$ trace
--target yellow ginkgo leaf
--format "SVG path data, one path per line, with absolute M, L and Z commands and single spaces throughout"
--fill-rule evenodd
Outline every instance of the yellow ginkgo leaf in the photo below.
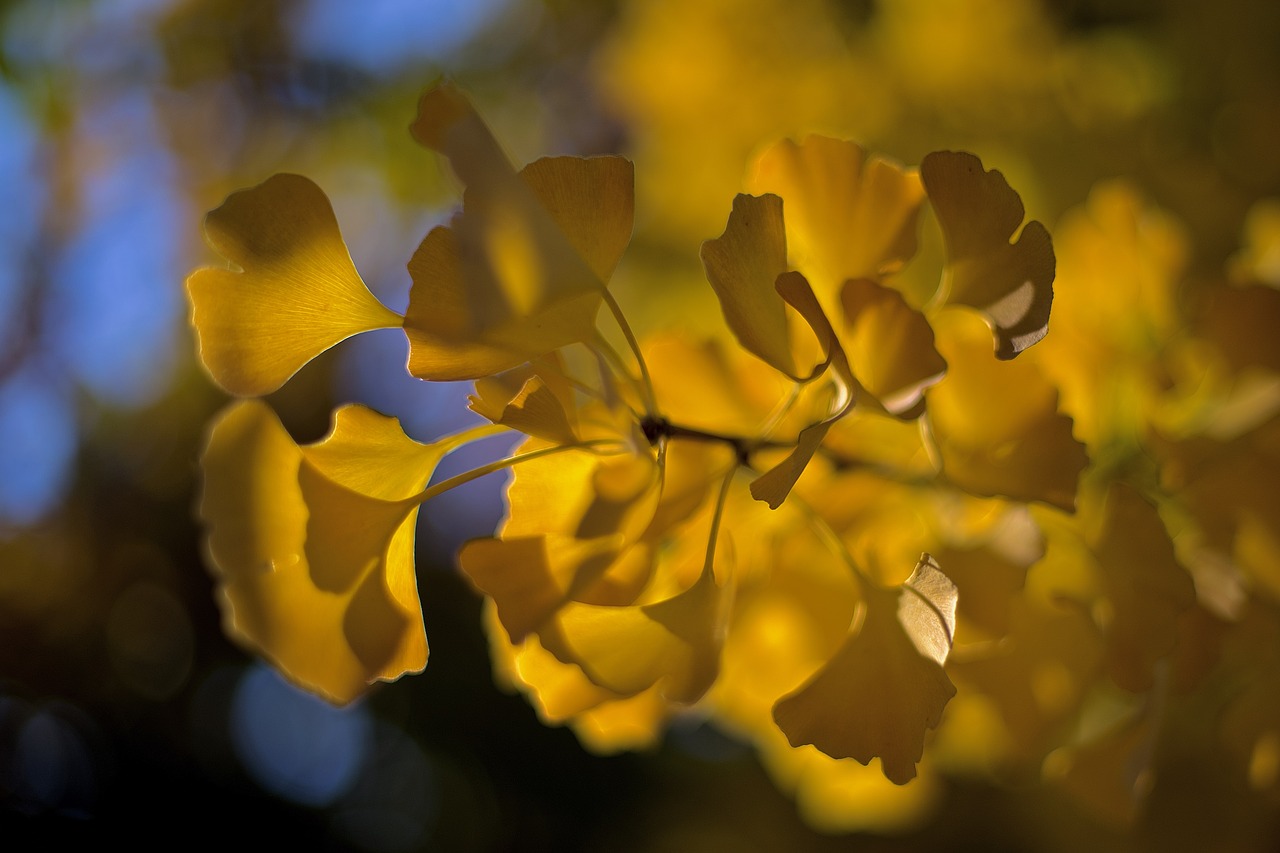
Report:
M 918 216 L 924 194 L 918 174 L 876 156 L 869 157 L 856 143 L 813 135 L 798 142 L 783 139 L 759 156 L 747 185 L 750 192 L 777 194 L 786 204 L 786 232 L 798 267 L 806 271 L 824 303 L 845 280 L 856 278 L 878 279 L 901 268 L 916 253 Z
M 903 785 L 916 775 L 916 764 L 922 756 L 926 730 L 938 726 L 944 706 L 956 692 L 943 667 L 950 650 L 954 628 L 956 589 L 927 554 L 923 556 L 906 584 L 896 589 L 870 589 L 864 601 L 865 612 L 861 627 L 804 686 L 780 700 L 774 707 L 774 719 L 793 746 L 812 744 L 833 758 L 853 758 L 863 764 L 879 756 L 886 778 Z
M 561 662 L 541 646 L 536 636 L 530 636 L 517 645 L 509 643 L 491 605 L 486 607 L 485 618 L 497 678 L 527 693 L 544 723 L 555 725 L 568 723 L 586 748 L 602 755 L 652 746 L 662 734 L 663 726 L 671 714 L 671 707 L 655 687 L 630 697 L 622 697 L 591 682 L 579 667 Z
M 815 377 L 830 369 L 835 390 L 828 415 L 821 420 L 800 430 L 794 449 L 785 458 L 750 484 L 751 495 L 775 509 L 783 502 L 818 449 L 830 428 L 852 409 L 862 389 L 853 375 L 841 344 L 806 279 L 796 271 L 780 274 L 776 283 L 777 293 L 804 318 L 817 337 L 825 354 L 825 361 L 814 369 Z
M 1072 420 L 1058 411 L 1058 392 L 1036 365 L 1026 361 L 1002 362 L 990 358 L 987 329 L 968 311 L 943 311 L 933 321 L 938 348 L 949 366 L 944 378 L 927 391 L 929 427 L 947 480 L 976 495 L 1045 502 L 1071 512 L 1074 507 L 1078 480 L 1087 463 L 1085 447 L 1072 436 Z
M 371 329 L 401 326 L 402 318 L 382 305 L 369 291 L 353 266 L 328 199 L 312 181 L 296 175 L 277 174 L 258 186 L 234 193 L 205 219 L 206 241 L 229 261 L 229 268 L 201 268 L 187 278 L 187 289 L 192 307 L 192 321 L 199 339 L 201 359 L 218 384 L 233 394 L 255 397 L 275 390 L 312 358 L 346 338 Z
M 355 406 L 339 409 L 331 435 L 316 445 L 298 448 L 266 404 L 244 401 L 228 409 L 214 424 L 202 461 L 206 477 L 200 512 L 209 529 L 209 560 L 220 582 L 229 633 L 276 664 L 291 680 L 340 704 L 356 699 L 374 680 L 390 680 L 426 666 L 427 646 L 417 594 L 413 547 L 417 504 L 410 496 L 425 485 L 446 447 L 420 445 L 402 435 L 395 420 Z
M 583 539 L 557 534 L 543 536 L 475 539 L 467 543 L 458 554 L 459 565 L 478 590 L 493 600 L 498 618 L 513 643 L 519 643 L 530 633 L 536 631 L 575 595 L 600 578 L 618 557 L 626 542 L 620 534 Z
M 602 283 L 610 280 L 631 239 L 634 220 L 634 168 L 630 161 L 618 156 L 546 157 L 530 163 L 520 171 L 520 176 L 566 239 Z
M 521 386 L 513 393 L 501 384 L 498 377 L 487 377 L 476 382 L 477 394 L 471 397 L 471 409 L 492 422 L 556 444 L 573 444 L 577 438 L 571 416 L 563 398 L 557 395 L 546 383 L 540 374 L 530 373 Z
M 775 288 L 777 277 L 787 270 L 787 251 L 781 199 L 775 195 L 754 196 L 739 194 L 736 198 L 723 235 L 702 243 L 701 255 L 708 280 L 718 296 L 728 326 L 743 347 L 783 373 L 799 380 L 785 305 Z
M 947 248 L 943 295 L 947 304 L 967 305 L 983 313 L 994 328 L 997 357 L 1008 360 L 1044 337 L 1048 327 L 1055 270 L 1055 259 L 1051 239 L 1045 227 L 1038 221 L 1027 222 L 1015 243 L 1010 241 L 1026 215 L 1020 198 L 998 170 L 985 171 L 980 160 L 969 153 L 944 151 L 928 154 L 919 166 L 924 187 L 938 219 Z
M 721 613 L 724 590 L 716 583 L 713 572 L 705 569 L 693 586 L 671 598 L 646 605 L 619 607 L 572 603 L 564 607 L 549 626 L 539 633 L 540 643 L 564 662 L 577 664 L 595 684 L 624 696 L 632 696 L 656 686 L 670 702 L 690 703 L 701 697 L 714 681 L 718 670 L 722 628 Z
M 446 83 L 424 93 L 412 131 L 419 141 L 447 156 L 466 188 L 462 213 L 448 226 L 431 231 L 408 265 L 414 282 L 404 326 L 411 345 L 409 368 L 414 375 L 433 380 L 477 378 L 501 371 L 569 344 L 591 338 L 604 288 L 630 238 L 634 203 L 632 164 L 619 157 L 543 159 L 517 174 L 468 100 Z
M 922 314 L 909 306 L 898 292 L 866 279 L 854 279 L 846 281 L 840 293 L 846 328 L 842 336 L 846 356 L 861 386 L 890 414 L 906 417 L 919 414 L 925 389 L 938 382 L 946 369 L 946 363 L 935 348 L 933 331 Z

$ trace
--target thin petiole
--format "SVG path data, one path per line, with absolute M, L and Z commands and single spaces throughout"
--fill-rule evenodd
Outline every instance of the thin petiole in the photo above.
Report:
M 595 439 L 574 444 L 556 445 L 538 449 L 491 462 L 442 481 L 426 489 L 410 500 L 421 503 L 488 474 L 512 467 L 518 464 L 569 450 L 591 449 L 614 445 L 620 452 L 626 449 L 624 443 L 616 439 Z
M 842 539 L 816 511 L 796 493 L 792 492 L 787 497 L 787 504 L 793 504 L 805 515 L 816 535 L 830 551 L 843 561 L 851 571 L 860 588 L 865 591 L 877 586 L 856 562 Z
M 609 307 L 617 323 L 636 359 L 641 377 L 641 386 L 643 401 L 648 415 L 656 415 L 658 411 L 656 400 L 654 396 L 653 385 L 650 373 L 638 342 L 631 328 L 612 293 L 606 288 L 603 295 L 604 300 Z
M 788 394 L 778 403 L 762 425 L 759 432 L 761 438 L 767 439 L 785 416 L 791 409 L 798 399 L 804 384 L 796 382 L 792 384 Z
M 712 519 L 703 571 L 704 575 L 712 570 L 718 535 L 730 486 L 739 466 L 735 463 L 728 471 L 721 485 Z

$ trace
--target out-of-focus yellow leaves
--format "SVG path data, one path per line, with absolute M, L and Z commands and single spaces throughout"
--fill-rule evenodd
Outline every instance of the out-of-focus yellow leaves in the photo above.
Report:
M 1236 280 L 1262 282 L 1274 288 L 1280 288 L 1280 198 L 1259 200 L 1250 210 L 1245 223 L 1244 245 L 1241 250 L 1231 261 L 1230 268 Z
M 372 329 L 401 326 L 402 318 L 382 305 L 368 290 L 352 263 L 327 197 L 311 180 L 296 175 L 277 174 L 256 187 L 236 192 L 205 218 L 205 234 L 209 245 L 228 260 L 229 269 L 203 268 L 188 276 L 187 287 L 202 360 L 217 383 L 234 395 L 255 396 L 273 392 L 309 360 L 349 336 Z
M 404 326 L 410 342 L 409 372 L 426 380 L 471 379 L 496 373 L 570 344 L 595 338 L 595 319 L 606 285 L 630 238 L 634 208 L 632 164 L 620 157 L 549 158 L 532 163 L 518 175 L 466 97 L 447 83 L 425 92 L 412 131 L 417 140 L 447 156 L 466 188 L 462 211 L 449 226 L 431 231 L 408 265 L 414 282 Z
M 774 144 L 757 159 L 746 185 L 751 193 L 773 193 L 784 199 L 787 241 L 795 267 L 805 271 L 822 302 L 830 307 L 842 283 L 850 279 L 879 279 L 898 270 L 915 254 L 919 212 L 924 193 L 918 174 L 876 156 L 870 156 L 856 143 L 819 136 L 808 136 L 799 143 L 787 139 Z
M 879 756 L 887 779 L 903 785 L 916 775 L 916 765 L 923 753 L 925 731 L 938 725 L 944 707 L 956 690 L 943 669 L 954 632 L 956 588 L 925 555 L 901 589 L 871 589 L 866 592 L 863 624 L 811 681 L 776 704 L 774 718 L 793 746 L 812 744 L 833 758 L 851 757 L 864 764 Z
M 1157 725 L 1148 715 L 1122 721 L 1111 730 L 1089 741 L 1060 749 L 1046 759 L 1046 775 L 1055 780 L 1076 799 L 1087 806 L 1091 814 L 1096 814 L 1119 826 L 1131 826 L 1140 814 L 1142 806 L 1155 781 L 1151 768 Z
M 1008 636 L 998 645 L 979 654 L 953 654 L 949 668 L 963 691 L 977 691 L 990 699 L 999 710 L 1007 733 L 1011 756 L 1037 765 L 1055 746 L 1063 725 L 1077 712 L 1084 697 L 1100 671 L 1103 655 L 1101 634 L 1082 608 L 1052 602 L 1043 588 L 1049 568 L 1042 563 L 1032 567 L 1027 577 L 1027 592 L 1012 599 Z
M 1207 546 L 1230 559 L 1245 578 L 1246 585 L 1275 599 L 1280 599 L 1280 568 L 1274 556 L 1280 539 L 1280 494 L 1273 486 L 1280 474 L 1280 416 L 1273 416 L 1256 428 L 1229 440 L 1204 437 L 1156 445 L 1162 461 L 1162 485 L 1176 496 L 1192 515 Z
M 930 424 L 946 479 L 975 494 L 1045 502 L 1070 511 L 1074 507 L 1078 479 L 1087 462 L 1084 446 L 1072 437 L 1072 420 L 1058 412 L 1058 393 L 1031 361 L 1000 362 L 990 359 L 984 327 L 961 312 L 948 312 L 933 321 L 939 348 L 949 367 L 945 378 L 926 392 Z
M 961 152 L 934 152 L 926 156 L 919 167 L 922 181 L 943 233 L 946 246 L 946 267 L 942 297 L 947 304 L 967 305 L 980 311 L 994 327 L 997 357 L 1009 360 L 1045 336 L 1052 302 L 1055 257 L 1048 231 L 1036 220 L 1025 224 L 1014 243 L 1009 241 L 1023 223 L 1024 209 L 1021 199 L 997 170 L 986 171 L 976 156 Z
M 1112 488 L 1106 498 L 1105 519 L 1094 548 L 1106 587 L 1111 613 L 1105 628 L 1109 669 L 1112 679 L 1120 686 L 1135 692 L 1150 689 L 1157 661 L 1170 656 L 1174 649 L 1180 617 L 1196 600 L 1190 575 L 1176 562 L 1172 543 L 1154 507 L 1127 485 L 1119 484 Z
M 320 444 L 298 448 L 273 413 L 263 403 L 243 402 L 231 407 L 214 423 L 202 461 L 207 478 L 199 512 L 209 529 L 209 559 L 219 583 L 229 633 L 273 661 L 290 679 L 341 704 L 356 699 L 374 680 L 389 680 L 426 666 L 427 647 L 417 595 L 413 551 L 416 504 L 401 501 L 424 487 L 445 447 L 419 445 L 404 437 L 394 420 L 354 406 L 338 411 L 332 433 Z
M 1239 687 L 1222 714 L 1219 725 L 1224 744 L 1237 763 L 1239 780 L 1256 791 L 1268 792 L 1273 796 L 1280 792 L 1280 619 L 1272 602 L 1254 601 L 1243 615 L 1235 635 L 1229 638 L 1224 650 L 1227 667 L 1239 680 Z

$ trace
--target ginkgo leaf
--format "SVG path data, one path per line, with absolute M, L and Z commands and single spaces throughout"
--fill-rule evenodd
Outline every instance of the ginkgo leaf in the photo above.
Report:
M 275 390 L 312 358 L 346 338 L 367 330 L 401 326 L 402 318 L 382 305 L 368 290 L 353 265 L 327 197 L 312 181 L 296 175 L 277 174 L 258 186 L 234 193 L 204 220 L 207 243 L 229 261 L 229 269 L 201 268 L 188 276 L 187 287 L 202 360 L 217 383 L 230 393 L 255 397 Z
M 825 353 L 825 361 L 814 370 L 815 377 L 830 369 L 835 390 L 829 413 L 825 418 L 801 430 L 794 448 L 785 458 L 750 484 L 752 496 L 769 504 L 774 509 L 781 505 L 820 446 L 831 426 L 845 416 L 855 404 L 860 387 L 851 370 L 840 342 L 808 283 L 800 273 L 792 271 L 781 274 L 776 281 L 776 290 L 786 303 L 794 307 L 814 331 Z
M 591 338 L 604 287 L 630 238 L 634 203 L 632 164 L 619 157 L 543 159 L 517 174 L 468 100 L 446 83 L 424 93 L 412 132 L 419 141 L 447 156 L 466 188 L 462 212 L 450 225 L 430 232 L 408 265 L 414 282 L 404 326 L 411 345 L 409 368 L 414 375 L 433 380 L 476 378 L 501 371 L 569 344 Z
M 748 182 L 749 192 L 777 194 L 786 204 L 786 231 L 793 253 L 822 297 L 834 296 L 838 285 L 848 279 L 876 279 L 898 270 L 916 253 L 918 214 L 925 194 L 918 174 L 879 157 L 870 156 L 855 143 L 821 136 L 808 136 L 799 143 L 785 139 L 770 147 L 758 158 Z
M 785 304 L 774 287 L 779 275 L 787 270 L 787 251 L 781 199 L 775 195 L 753 196 L 740 194 L 735 197 L 724 234 L 702 244 L 701 255 L 708 281 L 716 293 L 729 328 L 743 347 L 786 375 L 801 380 L 795 362 Z
M 471 397 L 471 408 L 492 422 L 556 444 L 573 444 L 577 439 L 573 423 L 563 401 L 546 383 L 540 375 L 532 374 L 513 395 L 493 382 L 494 376 L 477 381 L 477 394 Z
M 902 785 L 916 776 L 916 764 L 922 757 L 925 733 L 940 722 L 942 711 L 956 690 L 942 667 L 950 651 L 954 628 L 956 589 L 927 554 L 923 556 L 906 584 L 896 589 L 871 588 L 866 594 L 862 626 L 809 681 L 774 705 L 774 719 L 793 746 L 812 744 L 833 758 L 853 758 L 863 764 L 878 756 L 887 779 Z
M 553 725 L 569 723 L 584 746 L 593 752 L 607 754 L 650 746 L 660 737 L 663 725 L 671 714 L 671 707 L 655 687 L 629 697 L 622 697 L 591 682 L 578 666 L 561 662 L 541 646 L 535 635 L 516 645 L 507 641 L 490 604 L 485 611 L 486 628 L 490 637 L 491 656 L 495 662 L 495 677 L 528 693 L 542 722 Z
M 854 279 L 846 281 L 840 293 L 845 325 L 842 339 L 846 356 L 861 386 L 890 414 L 906 417 L 920 414 L 924 390 L 938 382 L 946 369 L 946 363 L 934 345 L 934 334 L 927 320 L 921 313 L 910 307 L 898 292 L 866 279 Z
M 1074 510 L 1078 480 L 1088 461 L 1084 445 L 1073 437 L 1073 421 L 1058 411 L 1058 392 L 1036 365 L 1026 361 L 1003 362 L 992 359 L 987 348 L 988 332 L 976 318 L 963 311 L 944 311 L 932 320 L 938 347 L 949 367 L 943 379 L 927 391 L 928 425 L 939 455 L 944 476 L 955 485 L 976 495 L 1045 502 L 1068 511 Z
M 466 439 L 466 433 L 427 445 L 411 440 L 402 431 L 397 420 L 359 406 L 345 406 L 335 411 L 332 431 L 318 443 L 302 448 L 304 460 L 297 478 L 308 511 L 306 553 L 313 581 L 322 589 L 340 593 L 382 561 L 390 540 L 403 525 L 411 527 L 420 502 L 416 495 L 424 488 L 441 459 Z M 407 590 L 416 602 L 416 589 Z
M 1027 223 L 1014 243 L 1010 241 L 1026 215 L 1021 199 L 998 170 L 984 170 L 980 159 L 969 153 L 942 151 L 927 155 L 919 167 L 924 186 L 942 230 L 946 248 L 944 295 L 946 303 L 970 306 L 980 311 L 994 328 L 997 357 L 1008 360 L 1044 337 L 1048 327 L 1055 271 L 1055 258 L 1049 232 L 1036 220 Z
M 430 477 L 430 469 L 396 473 L 393 461 L 422 460 L 425 448 L 404 453 L 405 438 L 390 439 L 394 420 L 360 409 L 345 409 L 326 442 L 299 449 L 266 404 L 244 401 L 231 407 L 215 421 L 201 462 L 206 475 L 200 513 L 209 530 L 209 560 L 220 585 L 228 633 L 276 664 L 291 680 L 340 704 L 364 694 L 373 680 L 391 680 L 426 666 L 427 650 L 413 564 L 414 510 L 397 525 L 388 527 L 374 557 L 359 553 L 360 568 L 328 570 L 319 584 L 307 559 L 315 544 L 308 541 L 311 508 L 299 480 L 303 470 L 322 466 L 339 476 L 353 476 L 350 485 L 396 491 L 412 487 L 412 477 Z M 361 518 L 341 519 L 347 530 L 359 530 Z M 369 451 L 381 445 L 388 460 L 380 462 Z M 379 464 L 389 478 L 376 480 Z
M 599 282 L 608 283 L 631 240 L 634 221 L 634 168 L 631 162 L 619 156 L 547 157 L 531 162 L 520 171 L 520 177 L 540 202 L 566 239 L 595 274 Z
M 718 670 L 722 626 L 721 613 L 724 590 L 716 583 L 713 572 L 705 569 L 690 588 L 671 598 L 641 606 L 615 607 L 570 603 L 560 610 L 551 624 L 538 633 L 542 645 L 566 663 L 576 663 L 594 683 L 623 696 L 634 695 L 656 685 L 668 701 L 688 704 L 700 698 L 714 681 Z
M 459 565 L 478 590 L 493 600 L 500 621 L 513 643 L 519 643 L 530 633 L 536 631 L 575 595 L 601 577 L 617 558 L 627 540 L 620 534 L 581 539 L 559 534 L 543 536 L 476 539 L 467 543 L 458 554 Z

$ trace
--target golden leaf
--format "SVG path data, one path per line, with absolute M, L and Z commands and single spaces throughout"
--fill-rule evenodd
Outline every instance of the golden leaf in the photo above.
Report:
M 853 758 L 863 764 L 878 756 L 887 779 L 903 785 L 916 775 L 916 764 L 922 756 L 926 729 L 936 727 L 955 689 L 943 669 L 954 632 L 956 589 L 927 554 L 923 556 L 909 579 L 899 589 L 869 589 L 864 602 L 864 616 L 861 627 L 807 683 L 774 705 L 774 718 L 793 746 L 812 744 L 833 758 Z
M 426 446 L 406 439 L 395 420 L 355 406 L 338 410 L 331 434 L 315 446 L 297 447 L 266 404 L 246 401 L 231 406 L 214 423 L 202 460 L 206 480 L 199 511 L 207 526 L 210 564 L 219 582 L 228 633 L 276 664 L 291 680 L 340 704 L 354 700 L 375 680 L 390 680 L 425 667 L 428 651 L 417 594 L 413 548 L 417 503 L 410 497 L 423 487 L 450 444 Z
M 798 143 L 785 139 L 768 148 L 757 160 L 747 186 L 752 193 L 774 193 L 783 199 L 786 206 L 786 232 L 799 268 L 806 270 L 822 299 L 835 295 L 837 288 L 848 279 L 876 279 L 898 270 L 916 253 L 918 214 L 924 194 L 918 174 L 874 155 L 870 157 L 856 143 L 811 135 Z
M 350 336 L 373 329 L 400 326 L 403 318 L 383 306 L 369 291 L 353 266 L 327 197 L 312 181 L 296 175 L 277 174 L 256 187 L 236 192 L 204 219 L 206 240 L 233 268 L 199 268 L 186 279 L 202 360 L 216 382 L 231 394 L 255 397 L 275 390 L 312 358 Z
M 1050 235 L 1042 224 L 1033 220 L 1024 226 L 1016 242 L 1009 242 L 1024 220 L 1023 202 L 998 170 L 985 171 L 979 158 L 969 153 L 944 151 L 928 154 L 921 163 L 920 172 L 928 198 L 937 216 L 946 243 L 945 302 L 969 306 L 980 311 L 994 328 L 997 357 L 1010 359 L 1045 336 L 1052 302 L 1055 259 Z

